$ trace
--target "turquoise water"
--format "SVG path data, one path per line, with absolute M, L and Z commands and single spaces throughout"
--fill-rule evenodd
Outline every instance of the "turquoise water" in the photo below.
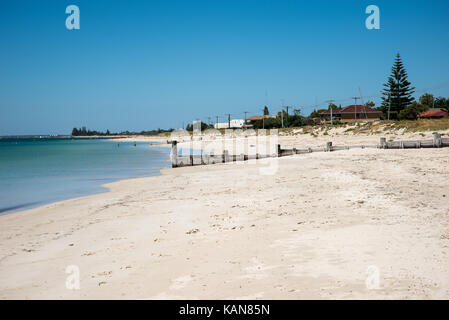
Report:
M 105 191 L 100 185 L 121 179 L 153 175 L 159 174 L 161 168 L 169 167 L 169 148 L 150 146 L 148 142 L 138 142 L 135 147 L 132 142 L 119 142 L 103 139 L 66 139 L 45 138 L 41 139 L 0 139 L 0 214 L 3 214 L 38 206 L 43 204 Z

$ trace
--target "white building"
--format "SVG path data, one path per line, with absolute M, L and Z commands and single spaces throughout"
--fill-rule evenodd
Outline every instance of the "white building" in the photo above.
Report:
M 242 119 L 233 119 L 235 120 L 231 120 L 230 123 L 226 122 L 218 123 L 214 125 L 214 128 L 217 129 L 226 129 L 230 127 L 232 129 L 239 128 L 243 128 L 244 124 L 245 121 Z

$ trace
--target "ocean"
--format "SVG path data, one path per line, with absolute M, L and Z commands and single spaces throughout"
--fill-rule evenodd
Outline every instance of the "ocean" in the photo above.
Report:
M 106 191 L 101 185 L 122 179 L 158 175 L 161 169 L 172 166 L 169 160 L 170 149 L 156 146 L 150 146 L 148 142 L 137 142 L 136 146 L 131 142 L 118 142 L 113 140 L 103 139 L 40 138 L 1 138 L 0 143 L 0 215 L 18 211 L 65 199 L 73 198 Z

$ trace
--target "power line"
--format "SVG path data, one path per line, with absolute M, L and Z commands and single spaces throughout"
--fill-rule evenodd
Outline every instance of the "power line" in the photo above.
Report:
M 333 104 L 335 100 L 329 99 L 331 100 L 327 100 L 326 103 L 329 103 L 331 114 L 331 125 L 333 125 Z
M 363 107 L 362 108 L 363 112 L 364 111 L 366 119 L 368 119 L 367 113 L 362 95 L 362 93 L 360 87 L 357 89 L 359 89 L 360 97 L 362 104 Z
M 359 97 L 352 97 L 354 98 L 351 98 L 355 100 L 354 109 L 355 107 L 355 113 L 354 111 L 355 115 L 355 119 L 357 119 L 357 99 L 358 101 Z

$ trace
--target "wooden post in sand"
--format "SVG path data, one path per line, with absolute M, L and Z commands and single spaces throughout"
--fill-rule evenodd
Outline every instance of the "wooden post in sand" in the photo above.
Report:
M 439 148 L 443 147 L 442 146 L 442 142 L 441 135 L 442 134 L 435 132 L 434 131 L 433 136 L 434 144 L 433 142 L 434 147 Z
M 387 138 L 383 137 L 381 138 L 380 139 L 380 148 L 385 149 L 386 149 L 387 143 L 386 144 L 386 139 Z
M 177 149 L 177 141 L 173 141 L 171 142 L 172 146 L 172 155 L 171 153 L 172 161 L 172 166 L 173 168 L 177 167 L 177 154 L 178 156 Z
M 281 146 L 279 143 L 277 146 L 277 157 L 280 157 L 281 155 Z
M 333 151 L 332 144 L 332 142 L 327 142 L 326 149 L 327 152 Z
M 224 163 L 228 162 L 229 155 L 228 154 L 228 150 L 224 150 L 223 153 L 222 157 L 223 156 L 222 162 Z

